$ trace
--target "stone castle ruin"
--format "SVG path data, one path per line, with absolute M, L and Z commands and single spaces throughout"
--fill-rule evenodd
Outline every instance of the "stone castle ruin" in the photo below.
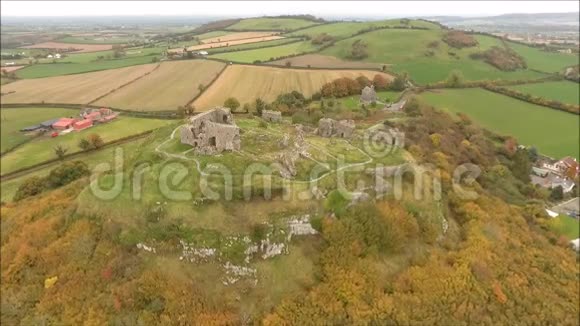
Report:
M 229 109 L 224 107 L 220 107 L 188 118 L 188 124 L 181 128 L 181 143 L 193 146 L 197 152 L 204 154 L 215 154 L 223 152 L 225 150 L 231 151 L 240 149 L 241 142 L 240 137 L 240 130 L 235 123 L 232 115 Z
M 376 102 L 378 98 L 377 97 L 376 92 L 373 85 L 369 86 L 363 87 L 360 98 L 360 102 L 365 104 L 369 104 L 373 102 Z
M 319 120 L 317 134 L 323 137 L 331 137 L 350 138 L 355 130 L 355 122 L 352 120 L 341 120 L 337 121 L 333 119 L 328 118 L 324 118 Z
M 278 111 L 264 110 L 262 112 L 262 119 L 264 119 L 266 121 L 276 123 L 281 122 L 282 118 L 281 112 Z

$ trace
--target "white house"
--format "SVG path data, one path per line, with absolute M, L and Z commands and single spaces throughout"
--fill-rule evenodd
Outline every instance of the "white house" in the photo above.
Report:
M 50 54 L 48 55 L 47 56 L 48 59 L 52 59 L 54 57 Z
M 206 56 L 208 55 L 208 52 L 206 51 L 200 51 L 196 53 L 199 55 Z
M 57 55 L 56 53 L 54 57 L 57 59 L 60 59 L 61 57 L 61 55 L 57 53 Z
M 576 238 L 578 239 L 575 239 L 571 241 L 570 242 L 570 246 L 576 251 L 580 251 L 580 238 Z
M 13 62 L 7 62 L 6 61 L 5 66 L 12 66 L 16 64 Z

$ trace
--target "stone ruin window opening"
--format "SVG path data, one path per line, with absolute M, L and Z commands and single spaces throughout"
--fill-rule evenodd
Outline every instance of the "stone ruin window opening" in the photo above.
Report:
M 216 139 L 216 137 L 210 137 L 209 140 L 209 145 L 211 146 L 215 146 L 213 147 L 217 146 Z

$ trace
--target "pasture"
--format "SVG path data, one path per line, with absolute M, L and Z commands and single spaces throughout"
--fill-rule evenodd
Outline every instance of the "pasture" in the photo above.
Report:
M 121 58 L 112 58 L 112 51 L 106 51 L 90 53 L 79 53 L 71 54 L 57 61 L 57 63 L 47 62 L 40 64 L 29 65 L 22 69 L 17 71 L 17 76 L 24 79 L 49 77 L 98 71 L 151 63 L 155 58 L 160 59 L 162 55 L 163 49 L 158 47 L 156 48 L 130 48 L 126 49 L 126 55 Z
M 121 116 L 109 123 L 99 125 L 77 132 L 73 132 L 53 138 L 48 135 L 35 139 L 0 158 L 1 167 L 0 172 L 2 175 L 52 159 L 56 158 L 54 148 L 59 145 L 63 146 L 68 150 L 66 154 L 69 154 L 81 151 L 78 145 L 80 139 L 85 138 L 90 134 L 96 133 L 101 136 L 104 142 L 109 142 L 157 128 L 173 123 L 174 121 L 168 120 L 146 119 Z
M 373 21 L 363 22 L 355 22 L 349 21 L 324 24 L 311 27 L 301 30 L 289 33 L 288 36 L 299 36 L 306 35 L 310 37 L 314 37 L 321 34 L 327 34 L 339 39 L 350 37 L 359 32 L 366 29 L 373 28 L 388 27 L 405 26 L 400 19 L 394 19 L 390 20 Z M 437 25 L 423 21 L 417 20 L 410 20 L 409 26 L 429 28 L 432 29 L 440 29 Z
M 580 151 L 578 131 L 579 116 L 574 114 L 564 112 L 532 104 L 509 97 L 481 89 L 473 88 L 474 89 L 450 90 L 445 90 L 425 92 L 420 95 L 421 99 L 438 108 L 447 110 L 451 112 L 461 112 L 466 114 L 475 122 L 491 131 L 501 134 L 515 137 L 521 145 L 534 146 L 543 154 L 558 158 L 565 156 L 579 157 Z
M 18 131 L 25 127 L 38 124 L 41 122 L 60 117 L 65 117 L 72 114 L 76 114 L 76 110 L 60 108 L 2 108 L 0 111 L 0 152 L 5 152 L 5 151 L 31 139 L 33 135 Z
M 96 102 L 97 105 L 126 109 L 130 110 L 149 111 L 175 110 L 179 106 L 183 106 L 200 93 L 198 86 L 202 85 L 206 86 L 216 77 L 226 64 L 208 60 L 186 60 L 188 61 L 165 62 L 157 69 L 150 74 L 119 90 L 112 93 Z
M 291 18 L 273 18 L 264 17 L 260 18 L 254 18 L 244 19 L 226 28 L 228 30 L 254 30 L 289 31 L 314 25 L 318 24 L 318 23 L 311 21 L 301 19 Z
M 3 93 L 15 92 L 2 96 L 1 103 L 59 103 L 86 104 L 107 93 L 151 71 L 156 67 L 155 63 L 96 72 L 54 77 L 21 80 L 2 86 Z
M 580 222 L 576 219 L 572 217 L 565 215 L 561 215 L 549 220 L 549 225 L 552 230 L 559 235 L 566 237 L 568 240 L 572 240 L 577 239 L 580 235 Z
M 527 70 L 522 70 L 511 72 L 502 71 L 482 61 L 470 59 L 469 54 L 487 49 L 494 45 L 501 46 L 500 40 L 486 36 L 475 36 L 480 45 L 471 48 L 457 49 L 451 48 L 445 43 L 440 40 L 444 32 L 439 30 L 423 30 L 387 29 L 370 32 L 337 42 L 332 46 L 324 50 L 319 54 L 334 56 L 341 59 L 354 61 L 349 57 L 352 45 L 356 40 L 360 40 L 367 44 L 368 57 L 359 61 L 380 64 L 391 64 L 390 69 L 396 73 L 408 72 L 415 83 L 426 84 L 445 80 L 453 70 L 460 70 L 467 80 L 521 79 L 530 79 L 542 77 L 543 74 Z M 428 44 L 434 44 L 430 48 Z
M 72 49 L 71 53 L 96 52 L 101 51 L 112 50 L 112 45 L 108 44 L 84 44 L 53 42 L 44 42 L 31 45 L 20 47 L 26 49 L 46 49 L 63 50 L 67 50 Z
M 533 69 L 544 72 L 550 73 L 559 72 L 565 69 L 566 67 L 579 64 L 579 59 L 578 55 L 543 51 L 542 49 L 532 47 L 525 45 L 510 42 L 508 43 L 510 47 L 525 59 L 529 69 Z
M 530 84 L 517 85 L 506 87 L 528 94 L 544 98 L 549 100 L 553 100 L 565 103 L 579 105 L 580 103 L 580 89 L 578 83 L 567 81 L 559 81 L 557 82 L 534 83 Z
M 309 41 L 303 41 L 272 47 L 255 49 L 251 50 L 221 53 L 212 55 L 209 58 L 213 58 L 243 63 L 252 63 L 256 61 L 266 62 L 278 57 L 299 54 L 316 50 L 316 46 L 311 44 Z
M 363 75 L 370 79 L 379 72 L 360 70 L 307 70 L 267 67 L 233 65 L 227 67 L 220 77 L 194 102 L 194 106 L 201 112 L 223 104 L 228 97 L 236 97 L 242 104 L 253 102 L 257 97 L 267 101 L 273 101 L 280 94 L 296 90 L 307 96 L 319 91 L 323 84 L 342 77 L 354 78 Z M 389 80 L 391 76 L 385 75 Z

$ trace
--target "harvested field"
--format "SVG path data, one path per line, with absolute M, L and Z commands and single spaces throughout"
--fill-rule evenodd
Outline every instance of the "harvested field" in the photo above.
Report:
M 23 65 L 19 65 L 21 66 L 4 66 L 0 68 L 0 71 L 6 71 L 7 73 L 15 71 L 25 66 Z
M 326 68 L 341 69 L 346 68 L 369 69 L 381 69 L 384 64 L 378 63 L 371 63 L 359 61 L 350 61 L 342 60 L 336 57 L 317 54 L 308 54 L 305 55 L 268 62 L 271 64 L 285 66 L 287 62 L 290 62 L 292 67 L 303 67 Z
M 253 102 L 257 97 L 267 101 L 273 101 L 280 94 L 296 90 L 301 92 L 306 96 L 310 96 L 319 90 L 324 83 L 343 77 L 355 78 L 362 75 L 372 79 L 378 72 L 359 70 L 312 70 L 236 65 L 227 67 L 220 77 L 194 102 L 194 106 L 201 111 L 207 110 L 218 105 L 222 105 L 228 97 L 234 97 L 239 100 L 241 104 Z M 388 79 L 393 77 L 384 74 Z
M 245 39 L 241 39 L 230 41 L 225 41 L 213 43 L 196 45 L 187 48 L 188 51 L 193 51 L 206 49 L 213 48 L 217 48 L 230 46 L 250 43 L 254 43 L 275 40 L 284 38 L 281 36 L 264 36 L 266 37 L 249 38 Z M 182 49 L 170 49 L 169 52 L 182 52 Z
M 162 63 L 160 67 L 150 74 L 123 88 L 110 94 L 96 102 L 97 105 L 133 110 L 148 111 L 174 110 L 179 106 L 185 105 L 199 93 L 199 85 L 208 85 L 216 76 L 226 64 L 208 60 L 187 60 L 189 61 L 171 62 Z
M 1 103 L 39 103 L 43 102 L 50 103 L 60 103 L 85 104 L 143 75 L 152 71 L 156 66 L 156 64 L 149 64 L 109 70 L 90 73 L 23 80 L 21 80 L 2 86 L 2 93 L 9 93 L 1 97 Z
M 201 43 L 205 44 L 214 43 L 227 42 L 237 40 L 245 39 L 258 38 L 270 36 L 279 34 L 275 32 L 236 32 L 234 33 L 230 33 L 201 40 Z
M 22 48 L 35 49 L 58 49 L 67 50 L 67 52 L 73 53 L 94 52 L 110 50 L 112 49 L 112 45 L 108 44 L 75 44 L 71 43 L 51 42 L 42 42 L 44 43 L 39 43 L 27 46 L 20 47 Z M 72 51 L 68 51 L 68 49 L 73 49 Z

